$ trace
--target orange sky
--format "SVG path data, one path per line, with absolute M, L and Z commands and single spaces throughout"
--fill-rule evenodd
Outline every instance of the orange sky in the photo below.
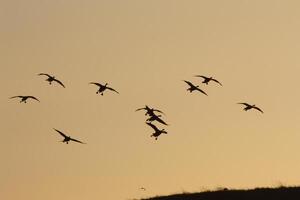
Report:
M 1 94 L 0 105 L 2 126 L 0 145 L 1 168 L 0 173 L 0 198 L 11 200 L 42 200 L 62 199 L 66 200 L 101 199 L 111 200 L 136 198 L 187 191 L 191 192 L 223 186 L 238 188 L 265 186 L 275 186 L 281 183 L 289 185 L 299 185 L 300 149 L 300 125 L 298 121 L 300 96 L 298 91 L 300 67 L 300 14 L 298 10 L 300 2 L 272 0 L 184 1 L 175 0 L 153 1 L 127 0 L 103 1 L 55 0 L 44 1 L 30 0 L 22 1 L 0 1 L 0 46 Z M 150 137 L 152 129 L 146 125 L 144 112 L 133 112 L 146 104 L 161 109 L 166 113 L 165 120 L 171 125 L 166 128 L 169 134 L 163 135 L 156 141 Z M 61 137 L 52 128 L 58 129 L 89 144 L 83 145 L 74 143 L 67 145 L 60 143 Z M 96 95 L 97 86 L 89 85 L 91 81 L 103 83 L 107 82 L 121 94 L 108 92 L 103 95 Z M 67 85 L 65 89 L 56 84 L 49 86 L 44 77 L 36 76 L 41 72 L 53 74 Z M 201 79 L 195 78 L 195 74 L 213 76 L 223 83 L 223 87 L 213 84 L 207 86 L 201 83 Z M 208 96 L 198 93 L 187 94 L 187 85 L 181 80 L 190 80 L 207 92 Z M 30 101 L 26 104 L 19 104 L 17 99 L 8 99 L 16 95 L 33 95 L 41 99 L 40 103 Z M 244 112 L 238 102 L 247 102 L 255 104 L 265 110 L 264 114 L 254 111 Z M 139 190 L 141 186 L 148 189 L 144 192 Z

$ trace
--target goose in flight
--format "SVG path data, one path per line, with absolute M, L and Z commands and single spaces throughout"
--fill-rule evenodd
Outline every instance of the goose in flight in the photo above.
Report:
M 17 98 L 21 98 L 21 99 L 20 103 L 25 102 L 23 103 L 27 103 L 28 98 L 29 99 L 33 99 L 39 102 L 40 102 L 39 99 L 35 98 L 37 97 L 31 96 L 12 96 L 14 97 L 10 97 L 10 99 Z
M 159 129 L 154 125 L 152 123 L 148 123 L 148 121 L 146 124 L 153 128 L 155 132 L 151 135 L 151 137 L 155 137 L 155 140 L 159 139 L 158 138 L 162 133 L 167 134 L 167 132 L 163 129 Z
M 48 81 L 50 85 L 51 85 L 53 81 L 57 82 L 59 84 L 63 87 L 65 88 L 65 85 L 59 80 L 54 77 L 56 76 L 52 76 L 48 74 L 44 73 L 37 74 L 40 75 L 38 76 L 44 75 L 48 77 L 46 80 L 47 81 Z
M 96 93 L 96 94 L 101 93 L 99 94 L 103 95 L 103 92 L 107 89 L 115 92 L 119 94 L 119 92 L 112 88 L 107 86 L 109 84 L 107 83 L 104 85 L 101 84 L 96 82 L 90 82 L 90 84 L 93 84 L 99 86 L 99 88 L 97 92 Z
M 184 82 L 185 82 L 191 87 L 187 89 L 188 91 L 193 92 L 195 90 L 199 91 L 204 94 L 207 95 L 207 93 L 200 89 L 199 90 L 199 86 L 196 86 L 191 83 L 191 82 L 184 80 Z
M 151 108 L 146 105 L 144 106 L 146 107 L 136 109 L 136 111 L 145 110 L 146 110 L 145 116 L 146 115 L 152 116 L 156 114 L 154 113 L 155 111 L 160 113 L 165 114 L 163 112 L 157 109 Z
M 69 141 L 72 141 L 77 142 L 83 144 L 87 144 L 85 143 L 84 143 L 78 140 L 74 139 L 69 136 L 66 135 L 60 131 L 56 129 L 53 130 L 57 131 L 61 136 L 65 137 L 64 138 L 61 142 L 68 144 Z
M 162 116 L 160 115 L 151 115 L 153 116 L 149 116 L 151 117 L 149 118 L 145 121 L 150 122 L 157 121 L 165 125 L 169 125 L 167 123 L 163 121 L 160 117 Z
M 217 83 L 222 86 L 222 84 L 217 80 L 212 77 L 208 77 L 201 75 L 197 75 L 194 77 L 200 77 L 204 79 L 202 82 L 203 84 L 204 82 L 207 86 L 209 82 L 212 81 L 216 82 Z
M 245 111 L 247 111 L 251 109 L 255 109 L 261 112 L 262 113 L 264 113 L 262 110 L 255 105 L 251 105 L 247 103 L 239 103 L 237 104 L 241 104 L 247 107 L 244 108 Z

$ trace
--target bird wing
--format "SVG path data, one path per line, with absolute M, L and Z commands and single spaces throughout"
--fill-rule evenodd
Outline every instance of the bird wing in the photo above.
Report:
M 87 144 L 83 142 L 72 138 L 70 138 L 70 140 L 83 144 Z
M 199 91 L 207 96 L 208 96 L 207 93 L 197 87 L 195 89 Z
M 12 96 L 14 97 L 10 97 L 10 99 L 15 98 L 22 98 L 24 96 Z
M 105 88 L 115 92 L 119 94 L 119 92 L 114 89 L 110 87 L 107 87 Z
M 69 137 L 65 135 L 65 134 L 58 130 L 54 128 L 55 132 L 56 131 L 61 135 L 66 138 Z
M 262 113 L 264 113 L 261 109 L 255 106 L 253 108 L 261 112 Z
M 195 77 L 200 77 L 204 79 L 207 79 L 208 77 L 201 75 L 195 75 Z
M 156 132 L 160 130 L 153 124 L 148 122 L 147 122 L 146 123 L 146 124 L 153 128 L 155 131 Z
M 139 108 L 134 111 L 146 110 L 145 109 L 145 108 Z
M 44 75 L 49 77 L 50 78 L 52 76 L 46 73 L 40 73 L 37 75 Z
M 65 86 L 60 80 L 56 79 L 53 80 L 55 81 L 61 85 L 61 86 L 65 88 Z
M 40 100 L 33 96 L 28 96 L 28 98 L 31 98 L 40 102 Z
M 191 82 L 184 80 L 182 81 L 186 82 L 190 87 L 195 87 Z
M 165 122 L 160 118 L 159 117 L 158 115 L 155 119 L 157 121 L 163 124 L 167 125 L 169 125 Z
M 246 103 L 238 103 L 236 104 L 241 104 L 247 106 L 252 106 L 250 104 Z
M 154 109 L 152 110 L 160 113 L 165 114 L 165 113 L 157 109 Z
M 91 82 L 88 84 L 93 84 L 98 86 L 100 87 L 104 86 L 102 84 L 95 82 Z
M 219 81 L 215 79 L 210 79 L 213 81 L 217 83 L 222 86 L 222 85 Z

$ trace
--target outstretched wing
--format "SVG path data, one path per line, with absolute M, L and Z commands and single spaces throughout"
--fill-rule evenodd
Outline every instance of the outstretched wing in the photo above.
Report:
M 158 115 L 155 119 L 157 121 L 165 125 L 169 125 L 161 119 L 161 117 L 160 119 Z
M 165 115 L 165 113 L 160 110 L 156 109 L 154 109 L 152 110 L 160 113 L 161 113 Z
M 44 75 L 50 77 L 48 78 L 52 77 L 52 76 L 46 73 L 40 73 L 37 75 Z
M 61 85 L 61 86 L 65 88 L 65 86 L 60 80 L 56 79 L 53 80 L 55 81 Z
M 184 80 L 182 81 L 186 82 L 190 87 L 195 87 L 191 82 Z
M 261 109 L 255 106 L 253 108 L 261 112 L 262 113 L 264 113 Z
M 83 144 L 87 144 L 83 142 L 72 138 L 70 138 L 70 140 Z
M 195 77 L 200 77 L 204 79 L 208 79 L 208 77 L 201 75 L 195 75 Z
M 28 96 L 28 98 L 31 98 L 40 102 L 40 100 L 33 96 Z
M 65 135 L 65 134 L 58 130 L 54 128 L 55 132 L 56 131 L 61 135 L 66 138 L 69 137 Z
M 222 86 L 222 85 L 219 81 L 215 79 L 210 79 L 213 81 L 217 83 Z
M 207 93 L 197 87 L 195 89 L 199 91 L 207 96 L 208 96 Z
M 119 94 L 119 92 L 114 89 L 110 87 L 106 87 L 106 89 L 113 91 Z
M 134 111 L 146 110 L 146 108 L 139 108 Z
M 100 87 L 104 86 L 102 84 L 95 82 L 91 82 L 88 84 L 93 84 L 98 86 Z
M 22 98 L 24 96 L 12 96 L 14 97 L 10 97 L 10 99 L 15 98 Z
M 239 104 L 247 106 L 252 106 L 250 104 L 246 103 L 236 103 Z
M 146 124 L 153 128 L 155 131 L 156 132 L 160 130 L 153 124 L 148 122 L 147 122 L 146 123 Z

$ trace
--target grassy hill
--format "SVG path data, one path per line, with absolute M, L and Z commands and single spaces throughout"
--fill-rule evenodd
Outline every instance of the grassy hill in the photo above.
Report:
M 143 200 L 300 200 L 300 187 L 280 187 L 278 188 L 260 188 L 245 190 L 230 190 L 226 189 L 215 191 L 210 191 L 195 193 L 189 193 L 177 194 L 166 196 L 154 197 L 147 199 Z

